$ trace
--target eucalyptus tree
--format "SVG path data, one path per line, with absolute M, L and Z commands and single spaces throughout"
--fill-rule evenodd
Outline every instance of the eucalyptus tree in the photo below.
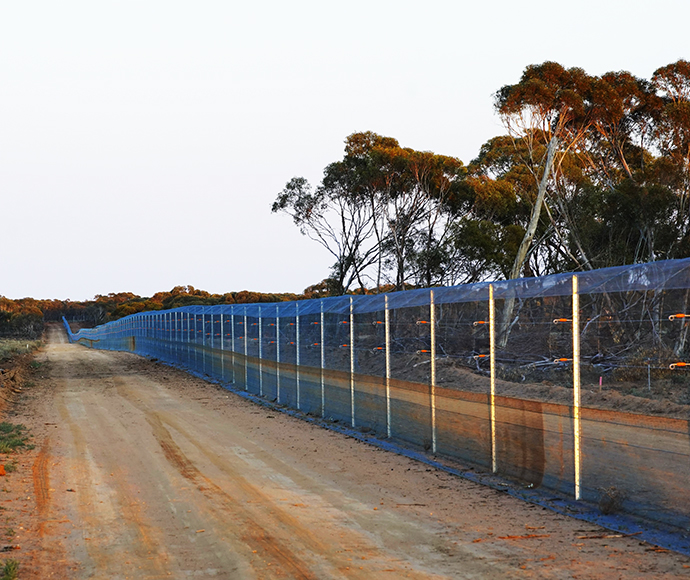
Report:
M 402 289 L 409 283 L 426 286 L 447 281 L 446 272 L 451 270 L 448 251 L 449 234 L 451 230 L 450 203 L 458 204 L 460 186 L 467 171 L 459 159 L 400 147 L 377 147 L 372 149 L 372 157 L 383 178 L 383 186 L 380 193 L 387 231 L 383 245 L 386 256 L 386 262 L 396 289 Z
M 674 257 L 690 255 L 690 85 L 690 62 L 682 59 L 676 62 L 657 69 L 652 78 L 652 84 L 658 92 L 663 104 L 657 119 L 656 130 L 656 137 L 659 150 L 669 161 L 666 168 L 666 175 L 675 175 L 675 189 L 678 200 L 678 209 L 675 217 L 679 235 L 679 241 L 673 253 Z
M 520 142 L 525 152 L 524 165 L 533 177 L 536 187 L 536 193 L 527 227 L 515 257 L 509 278 L 513 279 L 520 276 L 534 240 L 545 199 L 554 168 L 558 169 L 564 154 L 574 147 L 585 134 L 589 124 L 588 102 L 583 98 L 591 83 L 591 79 L 581 68 L 566 69 L 557 63 L 546 62 L 540 65 L 528 66 L 517 84 L 503 86 L 495 95 L 495 107 L 511 137 Z
M 564 152 L 568 151 L 582 138 L 588 127 L 588 104 L 583 97 L 591 83 L 591 79 L 581 68 L 566 69 L 557 63 L 546 62 L 540 65 L 527 66 L 518 84 L 503 86 L 495 95 L 495 107 L 511 137 L 521 142 L 527 153 L 524 164 L 533 177 L 536 187 L 536 194 L 531 210 L 530 218 L 515 256 L 509 278 L 514 279 L 520 276 L 533 245 L 546 195 L 550 185 L 552 173 L 559 168 Z M 515 298 L 510 298 L 505 301 L 499 329 L 499 345 L 505 347 L 512 326 L 518 319 L 514 316 Z M 560 160 L 556 157 L 560 151 Z
M 283 212 L 291 216 L 302 233 L 322 245 L 335 259 L 332 269 L 332 286 L 335 294 L 345 294 L 356 279 L 363 288 L 362 271 L 373 262 L 378 251 L 376 244 L 370 243 L 374 232 L 373 217 L 367 204 L 361 202 L 360 197 L 343 188 L 341 183 L 321 185 L 314 190 L 304 177 L 295 177 L 289 181 L 272 205 L 272 212 Z M 336 170 L 329 166 L 327 172 Z
M 321 184 L 314 190 L 304 178 L 293 178 L 274 201 L 272 211 L 289 213 L 302 233 L 319 242 L 334 256 L 333 277 L 338 292 L 345 293 L 355 280 L 363 290 L 368 281 L 378 289 L 384 280 L 391 280 L 398 290 L 410 283 L 426 285 L 448 282 L 446 273 L 451 271 L 448 237 L 450 222 L 447 204 L 453 195 L 456 206 L 458 187 L 465 175 L 465 168 L 458 159 L 401 147 L 396 139 L 371 132 L 361 132 L 347 136 L 344 159 L 327 165 Z

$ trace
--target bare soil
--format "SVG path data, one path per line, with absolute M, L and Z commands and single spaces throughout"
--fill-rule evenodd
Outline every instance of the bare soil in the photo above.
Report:
M 395 579 L 400 578 L 678 578 L 690 575 L 690 559 L 546 510 L 267 408 L 257 406 L 215 385 L 130 354 L 95 351 L 66 343 L 62 329 L 52 326 L 47 347 L 35 358 L 40 364 L 9 411 L 11 420 L 31 427 L 37 448 L 17 456 L 17 471 L 0 478 L 0 539 L 4 534 L 8 557 L 19 559 L 21 580 L 55 578 L 153 579 L 166 578 L 311 578 Z
M 674 371 L 656 370 L 651 373 L 651 380 L 648 388 L 646 371 L 638 371 L 645 377 L 617 377 L 606 375 L 599 386 L 599 377 L 584 372 L 582 377 L 581 404 L 586 407 L 684 419 L 690 419 L 690 371 L 682 370 Z M 498 369 L 496 384 L 496 393 L 501 396 L 570 405 L 573 399 L 572 370 L 568 364 L 559 369 L 545 372 L 523 370 L 523 374 L 516 370 Z M 438 357 L 436 363 L 436 384 L 443 387 L 473 392 L 488 393 L 489 389 L 488 360 L 478 363 L 476 369 L 472 369 L 455 359 L 448 357 Z M 393 366 L 392 372 L 394 377 L 416 382 L 429 383 L 429 357 L 412 354 L 405 357 L 404 362 Z

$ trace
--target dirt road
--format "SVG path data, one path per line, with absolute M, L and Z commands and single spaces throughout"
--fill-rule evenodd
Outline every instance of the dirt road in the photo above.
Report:
M 130 354 L 102 352 L 67 344 L 60 329 L 53 328 L 48 345 L 38 357 L 40 372 L 12 419 L 30 425 L 35 434 L 37 449 L 23 456 L 19 471 L 3 480 L 7 521 L 14 525 L 23 578 L 186 579 L 302 578 L 306 579 L 489 578 L 674 578 L 690 574 L 690 559 L 668 552 L 659 552 L 633 538 L 601 538 L 605 530 L 542 509 L 280 413 L 254 405 L 214 385 Z

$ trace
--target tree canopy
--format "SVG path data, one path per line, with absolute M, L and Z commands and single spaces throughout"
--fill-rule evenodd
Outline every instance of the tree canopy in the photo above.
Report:
M 690 63 L 681 60 L 658 69 L 649 80 L 638 78 L 626 71 L 613 71 L 597 76 L 552 62 L 528 66 L 517 83 L 500 88 L 495 95 L 494 106 L 507 132 L 484 143 L 475 159 L 466 165 L 454 157 L 402 147 L 396 139 L 371 132 L 355 133 L 346 138 L 344 158 L 325 167 L 323 181 L 313 191 L 304 178 L 294 178 L 277 198 L 272 210 L 289 213 L 305 234 L 320 239 L 335 259 L 328 285 L 332 292 L 373 291 L 391 285 L 397 289 L 547 274 L 689 256 L 690 248 Z

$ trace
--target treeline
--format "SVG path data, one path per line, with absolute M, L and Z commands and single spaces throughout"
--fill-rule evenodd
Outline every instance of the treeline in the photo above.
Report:
M 178 286 L 167 292 L 159 292 L 150 297 L 142 297 L 130 292 L 112 293 L 105 295 L 97 295 L 93 300 L 87 301 L 38 300 L 31 298 L 13 300 L 0 296 L 0 337 L 39 338 L 43 331 L 45 322 L 60 321 L 63 316 L 70 321 L 79 323 L 83 326 L 95 326 L 139 312 L 168 309 L 192 305 L 242 304 L 248 303 L 289 301 L 320 296 L 320 286 L 316 285 L 299 295 L 287 293 L 262 293 L 245 291 L 214 294 L 188 286 Z
M 273 203 L 272 211 L 288 213 L 302 232 L 325 247 L 335 261 L 325 285 L 331 294 L 343 294 L 355 287 L 365 292 L 391 285 L 396 289 L 534 276 L 690 256 L 690 63 L 683 60 L 658 69 L 648 81 L 623 70 L 593 77 L 580 68 L 567 69 L 553 61 L 527 67 L 518 83 L 498 89 L 493 103 L 507 133 L 490 139 L 467 166 L 457 158 L 401 147 L 396 139 L 368 132 L 348 136 L 343 159 L 326 166 L 322 182 L 314 188 L 301 176 L 291 179 Z

